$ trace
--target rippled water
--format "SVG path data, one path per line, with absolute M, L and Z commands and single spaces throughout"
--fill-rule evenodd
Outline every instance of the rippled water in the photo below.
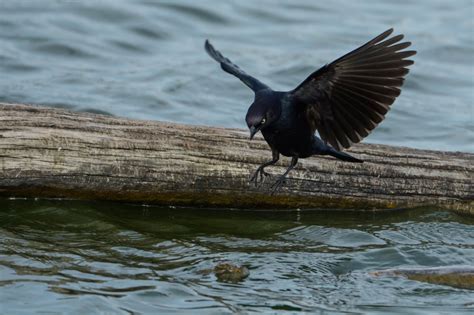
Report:
M 62 201 L 0 200 L 0 314 L 60 313 L 93 314 L 183 313 L 198 314 L 242 312 L 274 313 L 278 311 L 305 312 L 428 314 L 473 312 L 474 294 L 472 290 L 419 282 L 399 277 L 375 277 L 369 273 L 383 269 L 472 265 L 474 260 L 474 221 L 447 212 L 427 210 L 380 214 L 361 214 L 337 212 L 266 212 L 190 209 L 171 209 L 102 203 L 86 203 Z M 402 94 L 385 122 L 365 141 L 425 148 L 474 152 L 474 1 L 469 1 L 218 1 L 127 1 L 123 0 L 81 1 L 0 1 L 0 101 L 33 103 L 142 119 L 166 120 L 195 124 L 244 127 L 243 117 L 253 96 L 238 80 L 224 73 L 204 52 L 203 43 L 207 37 L 236 63 L 276 89 L 291 89 L 319 66 L 336 58 L 391 26 L 406 35 L 418 53 Z M 241 283 L 222 283 L 206 271 L 227 260 L 248 266 L 250 276 Z
M 451 314 L 474 311 L 474 291 L 414 281 L 401 277 L 375 277 L 370 272 L 391 268 L 403 267 L 471 265 L 474 260 L 473 220 L 445 212 L 426 210 L 371 214 L 336 212 L 264 212 L 192 209 L 169 209 L 118 204 L 53 201 L 0 200 L 0 304 L 4 314 L 42 312 L 68 312 L 77 314 L 110 313 L 117 314 L 160 313 L 224 314 L 238 311 L 268 313 L 280 310 L 308 312 L 330 310 L 339 312 Z M 238 283 L 220 283 L 214 275 L 202 272 L 220 262 L 229 261 L 248 266 L 250 277 Z
M 81 1 L 4 1 L 0 5 L 0 101 L 35 103 L 71 108 L 75 110 L 96 111 L 134 118 L 177 121 L 187 123 L 239 127 L 245 127 L 243 117 L 254 95 L 236 79 L 222 72 L 203 50 L 204 38 L 210 38 L 214 44 L 239 65 L 276 89 L 290 90 L 317 68 L 347 52 L 390 27 L 405 34 L 419 53 L 403 91 L 388 118 L 366 141 L 425 148 L 474 152 L 474 2 L 470 0 L 461 1 L 302 1 L 127 1 L 123 0 Z

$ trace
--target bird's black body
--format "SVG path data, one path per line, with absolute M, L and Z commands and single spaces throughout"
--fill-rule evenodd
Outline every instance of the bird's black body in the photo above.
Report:
M 305 158 L 315 155 L 330 155 L 347 162 L 363 162 L 341 151 L 341 147 L 347 148 L 363 139 L 382 121 L 390 106 L 398 95 L 405 76 L 408 72 L 407 66 L 414 62 L 403 58 L 415 55 L 416 51 L 400 51 L 410 46 L 409 42 L 398 43 L 404 35 L 389 37 L 393 30 L 388 30 L 362 46 L 314 72 L 295 89 L 287 92 L 274 91 L 266 85 L 247 74 L 216 50 L 206 41 L 205 47 L 210 56 L 220 63 L 223 70 L 236 76 L 255 92 L 255 98 L 247 113 L 246 120 L 252 138 L 259 130 L 272 150 L 273 159 L 258 168 L 251 179 L 256 184 L 267 175 L 264 168 L 277 162 L 280 154 L 293 158 L 291 164 L 274 186 L 274 191 L 282 184 L 286 176 L 296 165 L 299 158 Z M 317 130 L 322 140 L 314 134 Z
M 278 92 L 272 92 L 279 96 L 278 102 L 273 102 L 274 106 L 279 106 L 281 109 L 280 116 L 270 125 L 266 128 L 261 130 L 263 136 L 271 148 L 288 157 L 292 157 L 305 158 L 315 154 L 319 151 L 323 149 L 324 144 L 314 135 L 309 124 L 305 118 L 304 113 L 293 106 L 291 99 L 286 93 Z M 265 100 L 265 95 L 261 97 Z
M 281 113 L 278 119 L 266 128 L 261 131 L 263 136 L 272 149 L 276 150 L 280 153 L 285 156 L 291 157 L 295 156 L 303 158 L 313 155 L 313 146 L 312 141 L 314 134 L 312 133 L 309 125 L 304 117 L 302 112 L 299 112 L 292 106 L 290 98 L 284 93 L 276 93 L 279 97 L 278 104 L 274 104 L 281 107 Z

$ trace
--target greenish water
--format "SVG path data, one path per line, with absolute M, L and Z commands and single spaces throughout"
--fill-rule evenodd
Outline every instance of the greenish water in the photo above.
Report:
M 271 212 L 167 208 L 123 204 L 61 201 L 3 200 L 0 205 L 0 309 L 2 314 L 62 313 L 77 314 L 150 314 L 185 313 L 194 314 L 259 313 L 270 314 L 285 310 L 289 313 L 330 313 L 413 314 L 473 314 L 474 291 L 447 286 L 420 282 L 394 276 L 372 276 L 371 272 L 392 268 L 402 268 L 472 265 L 474 260 L 474 219 L 458 216 L 449 212 L 425 209 L 384 213 L 354 213 L 334 211 L 301 211 Z M 224 260 L 248 266 L 250 277 L 238 283 L 219 282 L 214 275 L 201 272 Z

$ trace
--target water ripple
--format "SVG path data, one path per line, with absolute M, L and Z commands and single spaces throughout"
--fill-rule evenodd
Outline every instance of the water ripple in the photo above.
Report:
M 394 105 L 386 121 L 365 141 L 444 150 L 474 151 L 473 138 L 474 43 L 472 33 L 472 1 L 466 0 L 448 4 L 440 0 L 431 1 L 429 5 L 418 3 L 395 4 L 389 1 L 379 2 L 375 5 L 338 0 L 324 3 L 279 0 L 271 5 L 245 1 L 236 2 L 194 1 L 130 1 L 119 0 L 96 3 L 65 1 L 26 5 L 24 1 L 2 2 L 0 13 L 0 43 L 0 72 L 9 74 L 0 78 L 0 101 L 57 104 L 75 110 L 93 110 L 131 118 L 165 120 L 184 123 L 238 127 L 244 127 L 243 118 L 253 95 L 239 81 L 222 72 L 203 51 L 203 41 L 209 37 L 222 51 L 243 68 L 277 89 L 290 90 L 317 68 L 364 42 L 372 36 L 392 26 L 399 32 L 404 32 L 418 53 L 401 96 Z
M 23 298 L 44 300 L 34 310 L 72 310 L 76 307 L 93 308 L 95 299 L 100 298 L 102 307 L 111 312 L 126 309 L 132 312 L 146 312 L 192 310 L 228 312 L 291 310 L 313 312 L 317 310 L 354 311 L 366 310 L 367 305 L 396 307 L 398 299 L 403 299 L 405 306 L 434 305 L 442 294 L 446 304 L 455 307 L 470 302 L 472 296 L 465 290 L 394 277 L 373 277 L 371 272 L 391 268 L 402 268 L 468 265 L 474 260 L 474 241 L 472 233 L 472 220 L 447 213 L 423 211 L 384 215 L 310 212 L 298 213 L 270 213 L 150 208 L 104 203 L 14 201 L 2 200 L 0 215 L 0 296 L 8 298 L 6 304 L 9 310 L 20 309 Z M 221 283 L 212 273 L 215 264 L 224 261 L 246 265 L 251 275 L 241 283 Z M 69 304 L 63 304 L 64 297 L 69 298 Z M 21 296 L 14 296 L 13 292 L 22 292 Z

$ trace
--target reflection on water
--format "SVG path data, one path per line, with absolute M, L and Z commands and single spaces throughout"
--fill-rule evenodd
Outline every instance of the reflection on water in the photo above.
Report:
M 371 272 L 391 268 L 435 267 L 440 266 L 473 265 L 474 249 L 473 219 L 460 217 L 446 212 L 433 212 L 428 209 L 405 212 L 360 214 L 341 212 L 272 212 L 162 208 L 104 203 L 56 201 L 0 200 L 0 304 L 11 313 L 20 310 L 59 312 L 67 310 L 78 314 L 103 312 L 120 313 L 146 313 L 192 311 L 192 313 L 228 313 L 238 311 L 270 312 L 277 310 L 309 311 L 328 310 L 355 312 L 418 312 L 421 305 L 427 314 L 437 311 L 462 309 L 474 301 L 474 292 L 470 290 L 420 282 L 399 277 L 374 277 Z M 238 283 L 219 282 L 213 274 L 204 272 L 224 260 L 247 266 L 250 271 L 249 277 Z
M 103 112 L 126 117 L 245 128 L 243 117 L 254 95 L 237 80 L 222 72 L 203 50 L 204 38 L 211 38 L 215 45 L 245 69 L 276 89 L 290 90 L 316 69 L 392 26 L 399 32 L 405 33 L 418 53 L 402 94 L 387 119 L 366 141 L 445 150 L 474 151 L 474 111 L 474 32 L 472 15 L 474 4 L 471 0 L 452 1 L 406 2 L 380 1 L 374 2 L 326 1 L 274 1 L 270 2 L 242 1 L 118 1 L 0 1 L 0 101 L 35 103 L 81 110 Z

